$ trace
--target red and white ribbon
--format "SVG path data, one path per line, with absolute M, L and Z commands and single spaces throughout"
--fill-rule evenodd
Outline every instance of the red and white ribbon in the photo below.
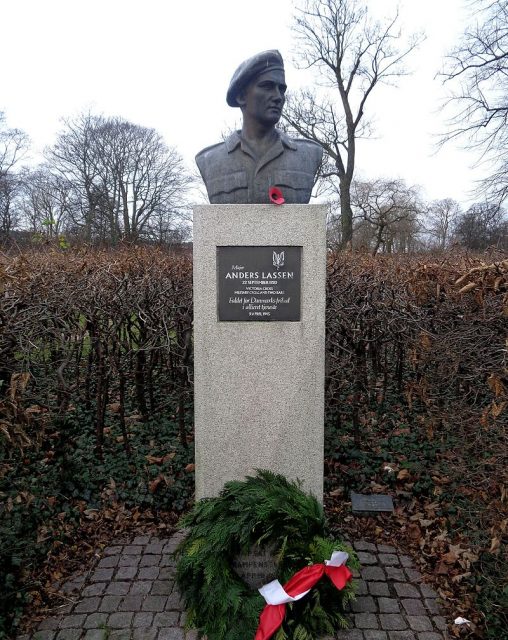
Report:
M 325 574 L 331 579 L 337 589 L 342 590 L 353 575 L 346 566 L 348 553 L 340 551 L 334 551 L 330 559 L 323 564 L 315 564 L 298 571 L 283 587 L 277 579 L 260 588 L 259 591 L 267 603 L 261 614 L 258 628 L 256 633 L 255 640 L 268 640 L 282 624 L 285 614 L 285 607 L 286 603 L 297 601 L 306 596 L 321 577 Z

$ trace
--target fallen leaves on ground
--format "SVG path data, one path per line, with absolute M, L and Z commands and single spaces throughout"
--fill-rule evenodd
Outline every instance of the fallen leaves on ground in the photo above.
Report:
M 368 468 L 347 452 L 354 449 L 353 442 L 341 442 L 340 462 L 329 457 L 325 467 L 330 470 L 328 480 L 330 489 L 324 500 L 328 517 L 338 536 L 346 532 L 352 540 L 365 539 L 377 543 L 387 543 L 410 555 L 426 582 L 432 585 L 439 594 L 448 622 L 460 617 L 469 620 L 469 624 L 449 625 L 450 637 L 474 639 L 485 637 L 484 617 L 477 604 L 481 589 L 478 578 L 482 573 L 482 555 L 487 553 L 499 557 L 501 566 L 508 561 L 508 470 L 504 462 L 506 451 L 501 451 L 481 461 L 474 459 L 474 442 L 469 448 L 455 449 L 444 447 L 432 463 L 422 455 L 420 466 L 413 458 L 413 467 L 409 469 L 405 450 L 382 452 L 389 461 Z M 394 497 L 395 513 L 367 517 L 352 516 L 349 498 L 351 489 L 364 493 L 385 493 Z M 367 461 L 369 451 L 380 453 L 381 430 L 377 421 L 370 432 L 367 426 L 363 435 L 363 448 Z M 424 492 L 418 493 L 415 489 L 417 482 L 428 482 Z

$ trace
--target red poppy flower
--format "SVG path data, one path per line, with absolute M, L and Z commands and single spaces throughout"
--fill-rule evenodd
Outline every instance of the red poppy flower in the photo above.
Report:
M 278 205 L 282 205 L 285 201 L 282 192 L 279 188 L 273 186 L 269 188 L 269 195 L 270 201 L 274 204 Z

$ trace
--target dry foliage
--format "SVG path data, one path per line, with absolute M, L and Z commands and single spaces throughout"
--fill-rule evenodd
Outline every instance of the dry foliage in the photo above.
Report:
M 24 254 L 13 259 L 0 261 L 0 386 L 0 390 L 9 389 L 0 411 L 0 427 L 7 438 L 22 445 L 24 437 L 42 438 L 41 429 L 27 429 L 28 423 L 41 419 L 50 408 L 61 418 L 72 408 L 72 403 L 81 402 L 95 412 L 97 456 L 102 456 L 106 409 L 112 410 L 121 425 L 125 449 L 129 447 L 126 424 L 126 390 L 133 385 L 140 420 L 160 409 L 161 390 L 172 397 L 177 394 L 182 443 L 186 441 L 184 429 L 184 405 L 189 396 L 192 377 L 192 294 L 190 257 L 184 255 L 174 256 L 155 249 L 131 248 L 115 252 L 84 250 L 71 253 L 57 252 Z M 27 410 L 20 407 L 18 400 L 24 390 L 26 403 L 33 403 Z M 164 379 L 167 389 L 155 389 L 155 380 Z
M 361 437 L 360 415 L 372 401 L 382 410 L 389 392 L 404 398 L 410 409 L 414 407 L 422 417 L 429 439 L 446 429 L 463 430 L 468 437 L 465 446 L 481 446 L 483 432 L 499 427 L 499 435 L 505 435 L 508 376 L 506 352 L 508 344 L 506 333 L 508 313 L 508 260 L 486 261 L 482 258 L 459 255 L 433 260 L 428 257 L 344 255 L 340 254 L 329 259 L 327 299 L 327 394 L 331 406 L 347 395 L 358 443 Z

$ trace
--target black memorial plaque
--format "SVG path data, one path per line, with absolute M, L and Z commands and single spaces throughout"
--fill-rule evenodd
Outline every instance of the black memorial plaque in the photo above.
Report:
M 383 494 L 359 494 L 351 492 L 352 509 L 353 513 L 367 513 L 365 514 L 384 512 L 393 512 L 394 510 L 393 500 L 391 496 Z
M 217 248 L 218 308 L 218 321 L 300 321 L 301 287 L 301 246 L 223 246 Z

